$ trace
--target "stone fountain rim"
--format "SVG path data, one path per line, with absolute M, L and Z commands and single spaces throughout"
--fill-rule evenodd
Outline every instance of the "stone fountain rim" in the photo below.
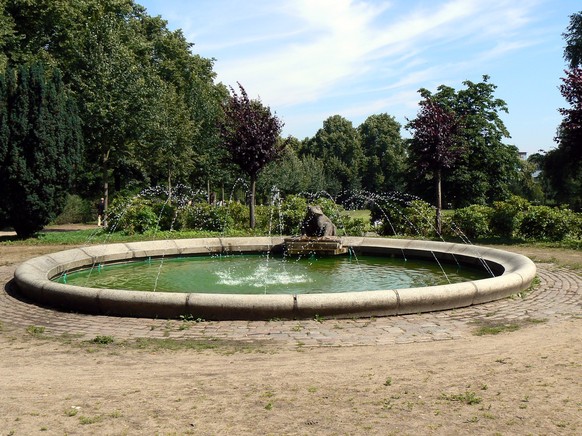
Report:
M 115 289 L 97 289 L 57 283 L 49 280 L 65 272 L 101 263 L 128 261 L 152 257 L 206 254 L 263 252 L 283 247 L 284 237 L 257 237 L 235 238 L 205 238 L 165 240 L 94 245 L 57 252 L 31 259 L 19 265 L 14 274 L 14 281 L 22 294 L 35 302 L 53 307 L 84 313 L 133 317 L 162 318 L 176 318 L 188 316 L 210 320 L 243 319 L 297 319 L 317 316 L 338 317 L 363 317 L 396 315 L 453 309 L 493 301 L 527 289 L 536 275 L 536 265 L 526 256 L 492 248 L 472 245 L 420 240 L 367 237 L 340 237 L 342 244 L 365 254 L 383 254 L 402 252 L 411 257 L 437 257 L 444 260 L 455 258 L 462 263 L 474 264 L 484 261 L 501 275 L 495 277 L 452 284 L 417 288 L 379 290 L 358 292 L 284 295 L 239 295 L 141 292 Z

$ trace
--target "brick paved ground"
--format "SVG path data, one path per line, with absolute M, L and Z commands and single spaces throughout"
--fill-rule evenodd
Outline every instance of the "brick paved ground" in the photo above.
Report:
M 118 339 L 143 338 L 156 338 L 223 339 L 248 342 L 261 341 L 293 346 L 346 346 L 402 343 L 449 340 L 470 336 L 477 326 L 488 324 L 523 324 L 541 322 L 555 323 L 571 317 L 582 317 L 582 278 L 578 273 L 549 264 L 537 264 L 540 283 L 534 290 L 523 296 L 517 296 L 477 306 L 441 312 L 367 319 L 324 320 L 320 322 L 313 320 L 285 321 L 251 321 L 187 322 L 177 320 L 143 319 L 87 315 L 61 312 L 41 307 L 19 299 L 10 283 L 15 266 L 0 267 L 0 321 L 5 329 L 25 330 L 29 326 L 44 326 L 46 335 L 78 335 L 82 338 L 91 339 L 100 335 L 108 335 Z

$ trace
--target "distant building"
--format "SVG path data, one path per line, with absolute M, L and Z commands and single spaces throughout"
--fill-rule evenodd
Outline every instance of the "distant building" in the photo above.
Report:
M 518 152 L 519 158 L 523 160 L 526 160 L 527 158 L 527 152 L 520 152 L 522 151 Z

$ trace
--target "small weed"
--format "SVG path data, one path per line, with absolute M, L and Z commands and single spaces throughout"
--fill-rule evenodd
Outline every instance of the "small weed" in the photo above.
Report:
M 503 364 L 507 364 L 509 358 L 498 358 L 500 359 L 496 359 L 495 362 L 498 363 Z
M 304 327 L 302 325 L 298 324 L 294 326 L 291 330 L 295 332 L 299 332 L 299 331 L 303 330 Z
M 314 319 L 316 321 L 320 323 L 323 323 L 324 319 L 325 318 L 318 314 L 315 314 Z
M 465 393 L 459 394 L 454 394 L 448 395 L 443 393 L 441 396 L 444 399 L 448 401 L 456 401 L 464 403 L 470 405 L 478 404 L 482 402 L 482 398 L 477 396 L 475 392 L 469 391 L 465 391 Z
M 529 323 L 534 324 L 538 324 L 545 323 L 549 320 L 546 318 L 530 318 L 526 320 Z
M 111 413 L 108 415 L 112 418 L 119 418 L 123 416 L 121 412 L 122 411 L 116 410 Z
M 486 390 L 488 389 L 488 385 L 486 384 L 482 384 L 480 389 L 482 390 Z
M 384 383 L 384 386 L 391 386 L 392 384 L 392 379 L 391 377 L 387 377 Z
M 272 410 L 273 406 L 273 404 L 274 403 L 270 402 L 266 404 L 264 408 L 269 411 Z
M 479 419 L 477 416 L 473 416 L 473 417 L 465 421 L 467 423 L 476 423 L 480 420 Z
M 390 399 L 385 399 L 383 402 L 382 409 L 387 410 L 393 409 L 392 408 L 393 406 Z
M 88 425 L 100 422 L 104 419 L 101 415 L 97 415 L 92 417 L 82 416 L 79 417 L 79 421 L 81 425 Z
M 559 422 L 561 423 L 556 423 L 556 426 L 560 428 L 566 428 L 567 424 L 563 422 Z
M 313 386 L 311 386 L 308 388 L 308 392 L 313 393 L 317 392 L 317 387 Z
M 114 338 L 111 336 L 96 336 L 95 338 L 91 340 L 92 343 L 105 345 L 110 344 L 114 342 Z
M 78 409 L 74 407 L 70 407 L 72 408 L 65 410 L 65 415 L 69 417 L 72 417 L 77 415 L 78 413 Z
M 26 332 L 32 336 L 38 337 L 39 336 L 43 335 L 45 331 L 45 327 L 43 326 L 37 326 L 31 325 L 26 328 Z
M 490 335 L 495 335 L 506 332 L 512 332 L 517 330 L 521 327 L 517 324 L 503 324 L 499 325 L 491 325 L 481 326 L 472 333 L 477 336 Z

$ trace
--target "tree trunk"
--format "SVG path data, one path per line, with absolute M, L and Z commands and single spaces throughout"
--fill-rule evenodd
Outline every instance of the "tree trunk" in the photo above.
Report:
M 252 175 L 251 177 L 250 192 L 250 200 L 249 204 L 250 216 L 250 228 L 253 229 L 255 228 L 255 202 L 256 180 L 256 175 Z
M 436 182 L 436 199 L 437 203 L 436 212 L 436 220 L 435 224 L 438 235 L 441 235 L 442 231 L 442 222 L 441 218 L 442 202 L 441 179 L 441 169 L 437 169 L 435 174 Z
M 103 153 L 102 170 L 103 183 L 104 195 L 104 202 L 105 206 L 104 211 L 105 209 L 102 226 L 107 227 L 107 216 L 108 206 L 109 184 L 109 155 L 110 149 L 108 149 Z

